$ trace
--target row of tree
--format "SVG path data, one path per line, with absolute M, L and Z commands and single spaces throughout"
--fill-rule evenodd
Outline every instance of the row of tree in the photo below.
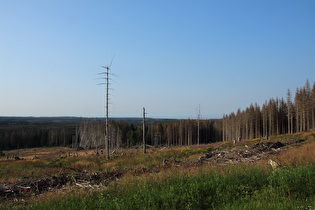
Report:
M 230 140 L 247 139 L 263 137 L 272 135 L 290 133 L 307 131 L 315 128 L 315 82 L 312 89 L 311 89 L 308 79 L 303 87 L 297 89 L 293 101 L 290 90 L 288 90 L 286 100 L 282 98 L 271 99 L 265 102 L 261 107 L 256 104 L 252 104 L 244 110 L 242 112 L 239 108 L 236 113 L 232 112 L 231 114 L 223 116 L 222 123 L 222 137 L 223 141 Z
M 11 117 L 0 117 L 0 150 L 5 150 L 21 148 L 43 147 L 46 146 L 66 146 L 71 144 L 74 137 L 76 127 L 81 120 L 78 118 L 70 118 L 72 119 L 64 118 L 39 118 Z
M 236 113 L 232 112 L 221 119 L 215 120 L 201 120 L 197 119 L 179 120 L 170 120 L 164 121 L 151 119 L 147 121 L 145 128 L 145 137 L 147 145 L 158 146 L 179 146 L 186 145 L 210 143 L 210 142 L 257 138 L 279 134 L 299 132 L 310 130 L 315 128 L 315 82 L 312 88 L 307 80 L 303 87 L 297 89 L 293 100 L 289 89 L 286 99 L 280 98 L 270 99 L 261 106 L 253 104 L 243 110 L 238 109 Z M 0 121 L 0 150 L 28 147 L 55 146 L 67 146 L 99 149 L 105 147 L 105 125 L 103 119 L 67 119 L 61 122 L 57 121 L 52 124 L 51 119 L 42 122 L 37 120 L 30 121 L 29 119 L 20 122 L 4 120 Z M 123 120 L 118 121 L 110 120 L 109 129 L 110 148 L 114 148 L 138 146 L 142 144 L 142 131 L 141 118 L 131 123 Z
M 146 130 L 145 134 L 146 144 L 154 146 L 167 146 L 188 145 L 213 142 L 221 138 L 220 132 L 215 129 L 216 124 L 215 120 L 199 120 L 199 127 L 197 120 L 192 120 L 175 120 L 171 122 L 163 123 L 154 123 L 149 121 L 145 128 Z M 110 147 L 113 148 L 139 146 L 142 142 L 142 126 L 138 125 L 138 126 L 121 121 L 110 121 L 109 129 Z M 105 140 L 105 131 L 104 122 L 97 120 L 84 120 L 79 126 L 76 131 L 76 140 L 75 144 L 84 148 L 104 148 Z
M 43 147 L 48 146 L 66 146 L 71 145 L 74 132 L 73 128 L 49 128 L 44 129 L 39 127 L 37 128 L 21 128 L 9 129 L 0 132 L 0 150 L 5 150 L 21 148 Z

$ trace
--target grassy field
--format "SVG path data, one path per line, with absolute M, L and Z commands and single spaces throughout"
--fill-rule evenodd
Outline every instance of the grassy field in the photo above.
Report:
M 114 170 L 124 170 L 123 176 L 116 181 L 110 182 L 108 186 L 85 188 L 81 188 L 77 186 L 66 186 L 62 188 L 25 199 L 4 200 L 0 205 L 0 209 L 315 209 L 315 144 L 314 133 L 304 133 L 271 137 L 271 141 L 287 142 L 302 139 L 307 141 L 289 147 L 270 158 L 279 161 L 283 167 L 273 170 L 268 164 L 266 159 L 251 163 L 225 164 L 217 164 L 211 163 L 199 164 L 197 160 L 199 156 L 207 152 L 219 149 L 233 149 L 233 147 L 244 147 L 244 145 L 251 145 L 264 140 L 258 139 L 244 141 L 234 145 L 229 142 L 222 142 L 209 145 L 204 145 L 174 148 L 160 148 L 150 149 L 148 154 L 142 154 L 140 149 L 120 149 L 109 162 L 102 156 L 94 155 L 94 151 L 79 151 L 78 157 L 74 157 L 75 151 L 68 148 L 41 148 L 16 151 L 6 151 L 7 154 L 19 153 L 24 160 L 19 161 L 7 160 L 5 156 L 0 159 L 0 183 L 18 182 L 25 177 L 40 178 L 44 176 L 70 173 L 66 168 L 74 168 L 91 172 L 104 172 Z M 163 165 L 163 160 L 174 160 L 173 164 L 167 166 Z M 40 156 L 39 160 L 29 160 L 33 155 Z M 178 166 L 175 161 L 182 161 Z
M 214 171 L 207 169 L 199 170 L 197 174 L 186 173 L 180 172 L 169 175 L 142 177 L 122 180 L 122 183 L 110 185 L 107 189 L 84 196 L 78 193 L 72 192 L 66 199 L 52 198 L 46 201 L 29 205 L 29 209 L 267 209 L 314 209 L 315 205 L 315 183 L 314 179 L 315 173 L 315 166 L 297 167 L 291 167 L 275 172 L 266 171 L 256 166 L 244 166 L 225 167 L 222 171 Z

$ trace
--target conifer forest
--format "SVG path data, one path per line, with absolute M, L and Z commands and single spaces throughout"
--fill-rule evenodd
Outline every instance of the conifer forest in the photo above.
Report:
M 294 94 L 288 89 L 286 98 L 271 98 L 265 101 L 261 106 L 256 103 L 250 105 L 243 110 L 239 109 L 235 112 L 223 115 L 222 119 L 158 119 L 148 118 L 145 127 L 145 134 L 146 144 L 150 146 L 178 146 L 198 144 L 203 144 L 221 141 L 238 141 L 244 139 L 250 139 L 266 137 L 274 135 L 296 133 L 311 130 L 315 128 L 315 82 L 311 88 L 308 79 L 303 87 L 297 88 Z M 48 146 L 62 146 L 103 149 L 104 148 L 105 128 L 104 119 L 76 118 L 26 118 L 0 117 L 0 150 Z M 128 148 L 141 146 L 143 137 L 142 126 L 142 119 L 135 118 L 133 119 L 111 119 L 109 127 L 110 148 L 113 149 L 123 147 Z

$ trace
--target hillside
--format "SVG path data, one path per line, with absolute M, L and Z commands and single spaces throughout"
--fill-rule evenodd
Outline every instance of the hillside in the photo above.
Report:
M 77 151 L 73 149 L 61 147 L 24 149 L 7 151 L 3 152 L 0 161 L 0 199 L 4 206 L 26 205 L 39 204 L 48 197 L 52 197 L 56 199 L 61 199 L 60 195 L 65 194 L 67 198 L 75 192 L 79 192 L 87 195 L 96 192 L 102 192 L 112 186 L 123 187 L 125 180 L 136 180 L 142 177 L 154 177 L 165 180 L 165 176 L 172 177 L 183 173 L 187 176 L 196 176 L 203 171 L 220 171 L 230 170 L 232 166 L 238 168 L 250 168 L 257 165 L 267 173 L 273 170 L 268 161 L 273 160 L 280 171 L 288 167 L 313 166 L 315 162 L 315 132 L 290 135 L 272 136 L 269 140 L 263 139 L 246 140 L 238 142 L 220 142 L 209 144 L 180 147 L 149 148 L 147 154 L 142 154 L 142 149 L 119 149 L 111 151 L 111 160 L 106 161 L 103 155 L 96 155 L 94 150 L 85 150 Z

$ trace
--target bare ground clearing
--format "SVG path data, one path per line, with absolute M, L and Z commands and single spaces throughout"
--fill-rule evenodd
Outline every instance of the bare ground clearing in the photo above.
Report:
M 214 150 L 210 152 L 201 154 L 196 154 L 199 160 L 182 160 L 174 158 L 164 159 L 161 163 L 151 167 L 119 168 L 113 168 L 104 172 L 88 172 L 82 169 L 66 167 L 61 167 L 60 172 L 56 175 L 51 175 L 47 174 L 40 178 L 26 177 L 16 182 L 10 183 L 0 183 L 0 200 L 5 201 L 27 199 L 33 196 L 55 191 L 59 189 L 66 189 L 68 186 L 93 190 L 103 189 L 103 187 L 127 174 L 135 176 L 152 173 L 158 173 L 162 170 L 166 170 L 170 168 L 191 168 L 198 167 L 209 164 L 225 164 L 251 163 L 263 160 L 267 160 L 271 156 L 275 157 L 282 151 L 303 144 L 305 140 L 292 140 L 284 143 L 277 141 L 263 141 L 256 143 L 251 146 L 236 146 L 230 149 L 222 149 Z M 95 156 L 95 150 L 86 150 L 78 151 L 68 148 L 57 148 L 47 151 L 47 148 L 32 149 L 16 151 L 10 151 L 6 152 L 7 158 L 2 158 L 1 161 L 8 161 L 8 165 L 12 161 L 19 161 L 22 165 L 24 161 L 29 161 L 35 157 L 42 159 L 48 159 L 54 157 L 84 157 Z M 128 154 L 124 152 L 118 153 L 125 158 L 129 158 L 133 155 L 138 154 L 139 150 Z M 11 157 L 19 157 L 21 160 L 8 160 L 9 155 Z

